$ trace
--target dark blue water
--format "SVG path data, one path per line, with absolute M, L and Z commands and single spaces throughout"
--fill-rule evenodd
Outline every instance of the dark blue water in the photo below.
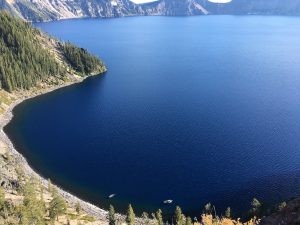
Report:
M 162 208 L 167 212 L 172 211 L 174 206 L 163 206 L 162 201 L 166 199 L 174 199 L 174 205 L 180 205 L 186 212 L 199 215 L 204 204 L 210 202 L 216 204 L 219 212 L 231 205 L 234 211 L 248 208 L 251 198 L 257 197 L 264 202 L 277 202 L 300 194 L 300 18 L 295 17 L 223 16 L 204 17 L 141 17 L 114 19 L 94 19 L 72 20 L 40 24 L 35 25 L 59 39 L 71 41 L 102 57 L 109 70 L 105 75 L 91 78 L 81 83 L 26 101 L 15 108 L 14 118 L 6 130 L 20 152 L 25 155 L 31 165 L 45 177 L 49 177 L 59 185 L 84 199 L 103 207 L 113 203 L 118 210 L 123 210 L 129 202 L 140 212 L 144 210 L 151 211 Z M 112 201 L 106 197 L 113 193 L 118 194 Z

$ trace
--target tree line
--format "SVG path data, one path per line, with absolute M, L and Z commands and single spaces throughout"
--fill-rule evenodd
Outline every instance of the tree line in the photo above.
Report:
M 144 211 L 141 216 L 144 225 L 188 225 L 228 225 L 254 225 L 259 224 L 260 220 L 263 216 L 269 215 L 274 212 L 281 211 L 286 207 L 286 202 L 283 202 L 278 205 L 274 206 L 272 210 L 266 206 L 257 199 L 253 198 L 251 202 L 251 207 L 245 214 L 244 219 L 245 223 L 241 222 L 240 219 L 233 219 L 231 208 L 228 206 L 223 215 L 218 215 L 214 206 L 210 203 L 205 205 L 200 217 L 196 217 L 192 218 L 184 214 L 179 206 L 176 206 L 175 211 L 171 219 L 170 218 L 166 219 L 164 218 L 162 210 L 160 209 L 150 215 Z M 126 214 L 125 220 L 127 225 L 132 225 L 139 224 L 131 204 L 129 204 Z M 108 215 L 108 219 L 109 225 L 117 225 L 122 223 L 117 219 L 114 207 L 110 204 Z
M 44 187 L 41 182 L 36 179 L 29 179 L 23 184 L 21 183 L 17 190 L 19 195 L 24 197 L 20 204 L 15 204 L 10 200 L 5 199 L 4 191 L 0 186 L 0 224 L 15 225 L 51 225 L 58 221 L 59 216 L 66 216 L 67 220 L 66 225 L 70 224 L 69 215 L 67 211 L 67 204 L 62 196 L 58 192 L 56 188 L 48 181 L 48 189 Z M 121 224 L 125 221 L 127 225 L 134 225 L 138 224 L 149 225 L 192 225 L 196 224 L 209 225 L 231 225 L 235 224 L 240 225 L 244 224 L 253 225 L 260 223 L 257 218 L 261 218 L 264 214 L 264 205 L 254 197 L 251 203 L 251 208 L 248 213 L 248 217 L 246 224 L 232 218 L 232 213 L 229 207 L 226 210 L 223 215 L 219 216 L 217 214 L 214 206 L 210 203 L 205 205 L 200 217 L 196 218 L 192 218 L 184 214 L 179 206 L 177 206 L 171 220 L 164 217 L 161 209 L 158 209 L 155 213 L 149 214 L 145 212 L 138 219 L 131 204 L 128 207 L 125 218 L 117 217 L 114 207 L 110 205 L 107 218 L 109 225 L 117 225 Z M 74 208 L 78 216 L 81 211 L 81 207 L 79 203 L 77 203 Z M 281 211 L 286 206 L 285 202 L 278 205 L 276 210 Z M 49 192 L 51 196 L 50 202 L 46 202 L 44 198 Z

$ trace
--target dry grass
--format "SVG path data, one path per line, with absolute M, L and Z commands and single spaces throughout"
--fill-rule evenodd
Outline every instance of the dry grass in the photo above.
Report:
M 15 96 L 14 95 L 7 92 L 2 89 L 0 89 L 0 115 L 4 113 L 12 102 L 15 100 Z

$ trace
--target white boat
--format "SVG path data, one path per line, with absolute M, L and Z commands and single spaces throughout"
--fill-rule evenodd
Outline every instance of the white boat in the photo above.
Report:
M 172 204 L 173 202 L 173 200 L 166 200 L 162 202 L 165 204 Z
M 112 194 L 107 197 L 112 198 L 116 196 L 116 194 Z

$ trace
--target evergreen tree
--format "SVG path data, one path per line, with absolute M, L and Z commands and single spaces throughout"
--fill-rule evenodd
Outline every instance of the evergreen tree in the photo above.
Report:
M 40 190 L 40 204 L 43 211 L 44 212 L 46 212 L 46 204 L 44 198 L 44 187 L 41 182 L 40 180 L 39 184 Z
M 4 202 L 4 206 L 3 207 L 0 211 L 0 224 L 7 224 L 9 225 L 20 224 L 20 212 L 19 207 L 17 207 L 10 201 L 5 200 Z
M 78 215 L 79 215 L 81 210 L 81 206 L 79 202 L 77 202 L 75 206 L 75 209 Z
M 251 205 L 254 211 L 258 210 L 261 206 L 261 203 L 255 198 L 254 197 L 251 203 Z
M 285 202 L 283 202 L 279 204 L 278 207 L 278 211 L 282 211 L 287 205 L 287 203 Z
M 155 214 L 155 224 L 158 225 L 164 225 L 163 220 L 162 211 L 160 208 Z
M 174 222 L 175 220 L 175 225 L 183 225 L 184 223 L 184 214 L 183 216 L 182 211 L 180 207 L 178 206 L 177 206 L 175 211 Z
M 186 220 L 186 225 L 193 225 L 192 219 L 189 217 L 187 217 Z
M 65 201 L 59 194 L 55 193 L 52 200 L 51 201 L 49 205 L 49 216 L 53 221 L 56 218 L 58 221 L 58 217 L 66 212 L 67 206 Z
M 231 218 L 231 208 L 229 207 L 228 206 L 225 212 L 225 216 L 228 218 Z
M 24 196 L 23 205 L 21 209 L 21 224 L 27 224 L 44 225 L 45 223 L 44 216 L 44 212 L 43 210 L 41 201 L 38 200 L 36 194 L 34 187 L 34 186 L 31 181 L 27 181 L 25 185 L 25 189 Z
M 257 217 L 261 216 L 262 212 L 262 205 L 260 201 L 255 198 L 254 197 L 251 203 L 252 208 L 251 209 L 249 212 L 249 216 L 251 217 L 255 216 Z
M 116 224 L 115 212 L 114 207 L 111 205 L 110 204 L 109 211 L 108 219 L 109 221 L 109 225 L 116 225 L 117 223 Z
M 149 225 L 150 223 L 149 214 L 147 212 L 143 212 L 142 215 L 143 220 L 145 221 L 145 225 Z
M 4 191 L 2 187 L 0 187 L 0 210 L 1 212 L 4 208 L 5 204 L 5 195 Z
M 54 189 L 52 183 L 50 179 L 48 179 L 48 192 L 52 194 L 52 193 Z
M 133 209 L 131 205 L 132 204 L 129 204 L 126 216 L 126 223 L 129 225 L 134 225 L 135 223 L 135 214 Z
M 212 204 L 211 203 L 207 203 L 204 208 L 205 208 L 204 211 L 205 209 L 205 214 L 212 214 Z

